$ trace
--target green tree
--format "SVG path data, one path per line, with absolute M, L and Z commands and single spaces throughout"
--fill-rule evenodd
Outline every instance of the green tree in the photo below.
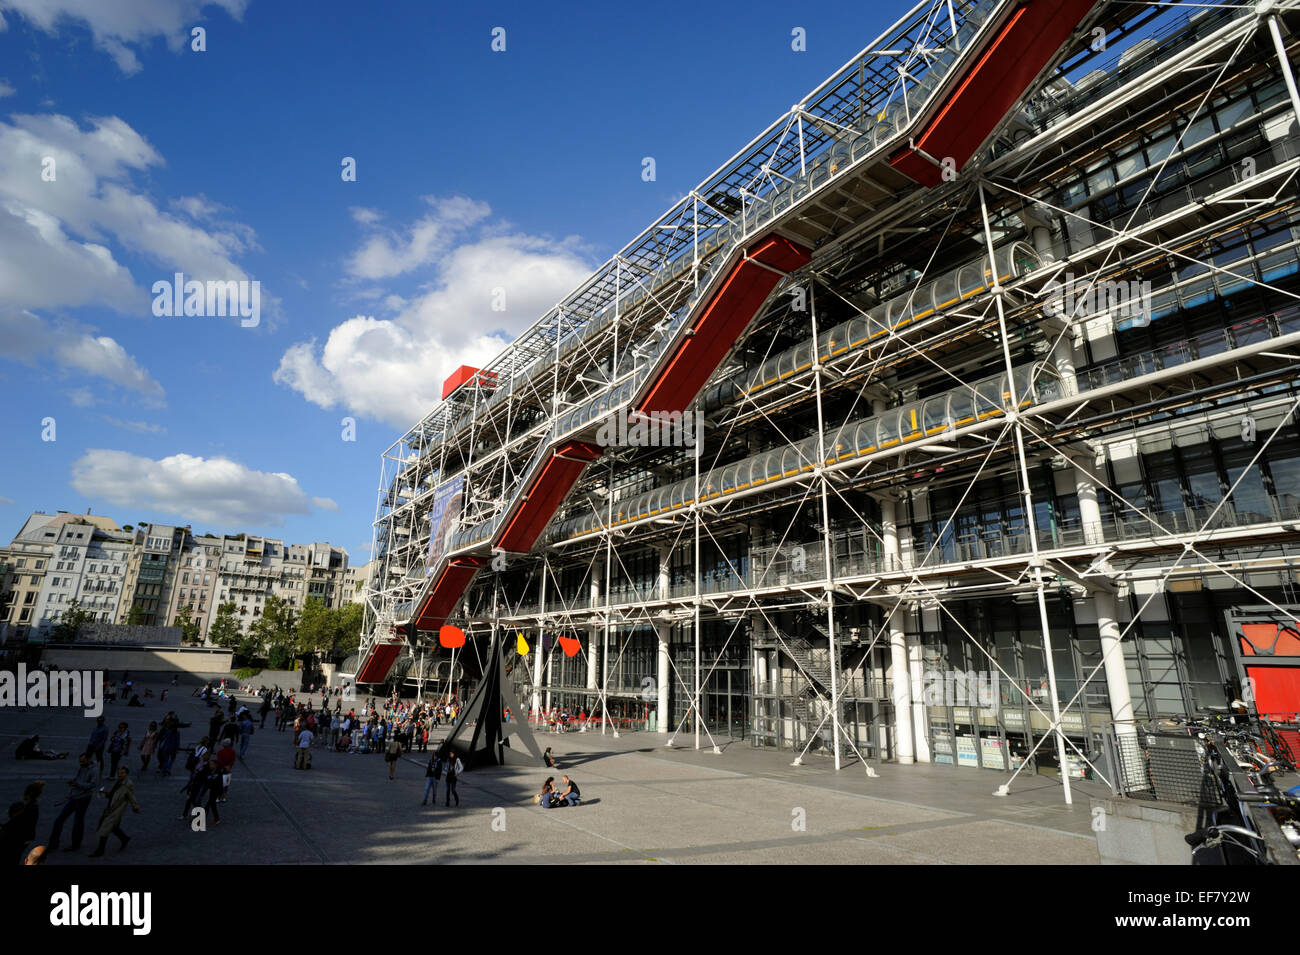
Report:
M 336 639 L 337 623 L 332 610 L 328 609 L 318 598 L 309 598 L 305 603 L 297 623 L 295 651 L 300 655 L 313 654 L 325 655 L 331 652 Z
M 364 613 L 364 605 L 357 603 L 348 603 L 335 611 L 336 617 L 335 638 L 331 654 L 333 660 L 340 661 L 359 649 Z
M 285 600 L 276 596 L 269 596 L 266 601 L 261 613 L 249 629 L 249 633 L 256 643 L 259 653 L 268 653 L 277 648 L 276 653 L 277 657 L 292 656 L 295 651 L 297 627 L 297 621 L 293 610 Z
M 188 644 L 195 644 L 199 642 L 201 626 L 197 621 L 193 620 L 193 604 L 187 604 L 181 608 L 173 622 L 173 626 L 181 627 L 182 633 L 182 642 Z
M 81 607 L 80 602 L 74 599 L 64 611 L 58 615 L 52 634 L 55 643 L 71 643 L 77 640 L 85 626 L 94 620 L 94 613 Z
M 127 624 L 132 625 L 144 625 L 146 616 L 144 609 L 139 604 L 134 604 L 128 613 Z
M 235 617 L 236 604 L 229 602 L 220 605 L 216 615 L 209 627 L 208 638 L 215 645 L 228 648 L 236 648 L 240 642 L 241 636 L 239 623 Z

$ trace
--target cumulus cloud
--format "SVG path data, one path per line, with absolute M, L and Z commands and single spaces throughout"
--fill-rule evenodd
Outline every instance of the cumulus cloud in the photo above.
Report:
M 176 518 L 218 525 L 281 526 L 287 516 L 311 514 L 312 502 L 291 474 L 256 471 L 225 457 L 204 458 L 181 453 L 156 460 L 116 450 L 90 449 L 73 465 L 72 486 L 78 493 L 118 508 L 149 508 Z
M 491 212 L 487 204 L 459 197 L 443 199 L 425 196 L 424 200 L 433 207 L 431 212 L 419 219 L 403 233 L 379 228 L 377 215 L 372 210 L 352 209 L 353 219 L 372 229 L 363 244 L 351 257 L 346 265 L 350 275 L 369 280 L 391 278 L 432 263 L 445 253 L 466 231 L 486 218 Z
M 311 497 L 312 504 L 319 509 L 337 512 L 340 510 L 339 505 L 332 499 L 325 497 Z
M 442 380 L 461 364 L 481 366 L 589 275 L 593 266 L 584 260 L 576 243 L 507 231 L 483 203 L 459 199 L 428 201 L 432 211 L 402 233 L 387 229 L 376 234 L 373 216 L 353 214 L 367 232 L 360 248 L 348 261 L 348 272 L 356 278 L 391 277 L 410 270 L 429 281 L 409 295 L 373 287 L 360 290 L 359 295 L 391 309 L 386 316 L 357 315 L 332 328 L 322 344 L 315 340 L 295 343 L 285 351 L 273 378 L 324 409 L 341 406 L 399 427 L 409 426 L 440 401 Z
M 0 355 L 32 364 L 46 359 L 67 372 L 100 378 L 138 394 L 152 403 L 161 403 L 165 395 L 163 387 L 114 338 L 95 334 L 94 330 L 72 322 L 51 324 L 27 310 L 0 308 Z M 82 406 L 94 403 L 84 387 L 72 395 L 75 404 Z
M 135 51 L 160 36 L 174 53 L 181 50 L 188 41 L 191 29 L 202 16 L 206 8 L 219 7 L 235 19 L 241 18 L 249 0 L 0 0 L 0 11 L 8 10 L 17 13 L 33 27 L 48 34 L 57 35 L 71 25 L 89 30 L 97 47 L 109 54 L 124 73 L 132 74 L 142 69 Z
M 214 218 L 221 208 L 198 196 L 175 201 L 180 214 L 165 211 L 133 184 L 133 176 L 163 163 L 154 147 L 119 117 L 96 118 L 85 128 L 63 115 L 16 115 L 0 125 L 0 307 L 53 308 L 95 304 L 148 315 L 150 297 L 116 259 L 110 245 L 134 252 L 160 266 L 157 278 L 170 278 L 171 271 L 180 270 L 200 279 L 244 280 L 249 277 L 233 258 L 257 246 L 250 227 Z M 46 181 L 38 172 L 51 168 L 55 181 Z

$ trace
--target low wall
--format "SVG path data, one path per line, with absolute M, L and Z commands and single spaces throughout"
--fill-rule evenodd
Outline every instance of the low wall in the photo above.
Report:
M 233 656 L 233 650 L 218 648 L 133 647 L 93 645 L 47 645 L 42 648 L 41 660 L 55 668 L 73 670 L 125 671 L 131 674 L 153 672 L 201 674 L 224 674 L 230 672 Z
M 1125 798 L 1091 799 L 1092 814 L 1101 864 L 1172 865 L 1191 865 L 1191 849 L 1183 838 L 1196 828 L 1197 812 L 1195 808 L 1163 802 Z

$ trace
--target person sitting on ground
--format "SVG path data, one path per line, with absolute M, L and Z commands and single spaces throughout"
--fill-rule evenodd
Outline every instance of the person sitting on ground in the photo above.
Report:
M 139 695 L 138 694 L 134 694 L 128 703 L 128 707 L 143 707 L 144 705 Z
M 555 792 L 554 783 L 554 777 L 547 777 L 544 783 L 541 792 L 535 796 L 535 801 L 544 809 L 548 809 L 553 808 L 558 798 Z
M 34 734 L 30 737 L 25 739 L 20 742 L 15 753 L 15 758 L 20 760 L 33 759 L 54 760 L 67 758 L 67 752 L 56 753 L 43 751 L 40 747 L 38 734 Z
M 580 801 L 580 792 L 575 782 L 570 779 L 567 775 L 562 775 L 561 779 L 564 784 L 567 784 L 567 789 L 563 790 L 559 795 L 563 803 L 569 806 L 576 806 Z
M 544 752 L 543 756 L 545 765 L 549 768 L 555 768 L 556 766 L 551 747 L 547 747 Z

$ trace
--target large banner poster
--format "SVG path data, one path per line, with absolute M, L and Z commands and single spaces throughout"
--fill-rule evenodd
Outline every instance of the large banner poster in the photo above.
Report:
M 451 536 L 456 532 L 463 500 L 464 475 L 462 474 L 443 485 L 436 490 L 430 515 L 431 527 L 429 554 L 426 574 L 431 573 L 443 554 L 448 550 Z

